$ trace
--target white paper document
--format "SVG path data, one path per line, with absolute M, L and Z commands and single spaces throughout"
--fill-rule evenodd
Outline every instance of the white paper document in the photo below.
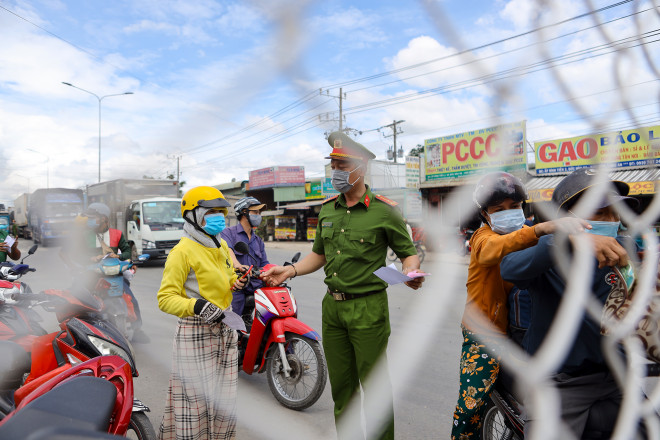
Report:
M 10 248 L 12 247 L 16 240 L 15 238 L 8 234 L 4 241 Z
M 384 281 L 391 285 L 409 281 L 414 280 L 412 279 L 430 275 L 431 274 L 414 271 L 406 275 L 399 271 L 396 267 L 394 263 L 393 263 L 388 266 L 380 268 L 373 272 L 377 276 Z

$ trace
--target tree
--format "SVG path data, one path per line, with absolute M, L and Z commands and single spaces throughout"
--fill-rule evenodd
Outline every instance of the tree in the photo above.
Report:
M 424 146 L 420 144 L 419 144 L 414 148 L 412 148 L 409 154 L 409 156 L 419 157 L 424 151 Z

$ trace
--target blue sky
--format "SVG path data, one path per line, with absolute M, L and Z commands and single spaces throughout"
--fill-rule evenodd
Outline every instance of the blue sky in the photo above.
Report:
M 19 193 L 46 186 L 47 175 L 50 186 L 83 186 L 97 181 L 98 153 L 98 100 L 89 94 L 61 84 L 63 80 L 101 96 L 131 91 L 133 95 L 109 97 L 102 101 L 102 179 L 160 177 L 175 171 L 179 155 L 182 177 L 189 185 L 214 184 L 247 177 L 249 170 L 274 165 L 304 165 L 309 176 L 321 176 L 328 148 L 323 132 L 336 130 L 339 86 L 345 93 L 346 126 L 364 131 L 357 139 L 383 159 L 392 141 L 387 130 L 374 130 L 395 120 L 405 120 L 398 142 L 407 150 L 429 138 L 526 118 L 529 141 L 590 133 L 597 127 L 616 129 L 657 123 L 658 80 L 639 46 L 594 57 L 583 57 L 604 43 L 659 28 L 659 20 L 646 2 L 633 2 L 457 57 L 456 51 L 481 46 L 587 12 L 587 2 L 576 0 L 557 1 L 541 9 L 535 0 L 407 2 L 395 1 L 161 1 L 20 1 L 0 0 L 0 156 L 5 166 L 0 201 L 12 201 Z M 585 50 L 573 63 L 464 87 L 459 83 Z M 404 102 L 399 97 L 451 85 L 450 91 Z M 650 36 L 645 46 L 655 64 L 659 52 Z M 586 28 L 636 12 L 639 20 L 623 19 L 590 29 Z M 614 1 L 593 1 L 595 9 L 610 5 Z M 400 69 L 395 73 L 359 82 L 354 81 Z M 568 34 L 540 45 L 535 43 Z

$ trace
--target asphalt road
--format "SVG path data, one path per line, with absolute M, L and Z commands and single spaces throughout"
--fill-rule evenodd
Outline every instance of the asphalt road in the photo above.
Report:
M 453 255 L 429 254 L 422 269 L 433 274 L 420 291 L 415 292 L 401 284 L 388 288 L 392 331 L 389 348 L 390 372 L 395 392 L 396 437 L 403 439 L 448 438 L 458 389 L 458 364 L 461 340 L 459 324 L 465 298 L 465 283 L 467 267 L 463 258 Z M 318 402 L 307 410 L 296 412 L 282 407 L 270 393 L 265 375 L 249 375 L 240 373 L 238 389 L 238 439 L 335 439 L 335 432 L 329 383 Z M 171 345 L 177 318 L 162 312 L 157 307 L 156 296 L 162 273 L 162 263 L 150 262 L 139 269 L 132 283 L 132 287 L 142 309 L 144 328 L 150 342 L 134 344 L 140 376 L 135 379 L 135 395 L 151 408 L 150 418 L 157 430 L 163 411 L 171 361 Z M 25 261 L 38 270 L 23 277 L 35 292 L 48 288 L 66 288 L 73 283 L 58 255 L 58 247 L 41 248 Z M 300 319 L 321 333 L 320 307 L 324 288 L 322 271 L 296 278 L 289 283 L 298 303 Z M 267 251 L 271 262 L 282 263 L 298 250 L 305 254 L 311 250 L 309 243 L 267 243 Z M 54 317 L 43 312 L 45 329 L 54 331 L 58 325 Z M 22 239 L 20 247 L 25 255 L 31 243 Z

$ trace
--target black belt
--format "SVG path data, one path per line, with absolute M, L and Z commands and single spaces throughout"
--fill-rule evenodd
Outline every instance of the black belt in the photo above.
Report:
M 335 301 L 341 301 L 350 300 L 363 297 L 383 292 L 381 290 L 375 291 L 359 294 L 352 294 L 341 292 L 333 292 L 328 289 L 327 293 L 332 296 Z

